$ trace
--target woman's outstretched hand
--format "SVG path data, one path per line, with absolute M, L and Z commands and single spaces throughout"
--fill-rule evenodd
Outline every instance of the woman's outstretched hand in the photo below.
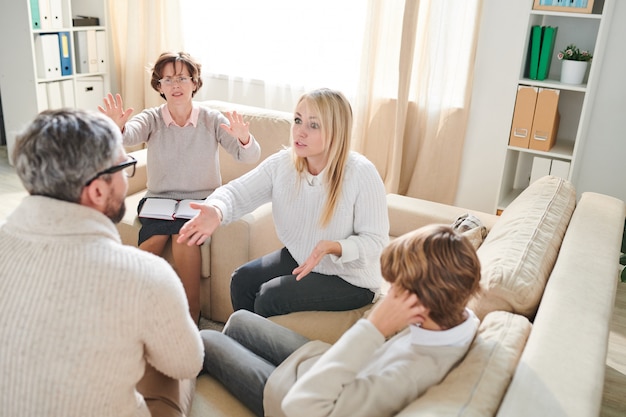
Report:
M 197 215 L 183 225 L 179 232 L 177 240 L 178 243 L 185 243 L 189 246 L 196 245 L 201 245 L 217 228 L 221 222 L 221 218 L 219 210 L 214 206 L 194 203 L 190 203 L 190 207 L 194 209 L 199 209 L 200 211 Z
M 123 102 L 122 98 L 120 94 L 116 94 L 115 99 L 110 92 L 103 100 L 105 106 L 98 106 L 98 110 L 113 120 L 120 129 L 120 131 L 123 131 L 124 126 L 135 109 L 131 108 L 124 110 L 123 106 Z
M 230 125 L 224 124 L 219 125 L 227 132 L 232 136 L 238 139 L 243 145 L 247 145 L 250 139 L 249 126 L 249 122 L 244 122 L 243 117 L 235 111 L 236 112 L 226 112 L 225 115 L 228 118 Z

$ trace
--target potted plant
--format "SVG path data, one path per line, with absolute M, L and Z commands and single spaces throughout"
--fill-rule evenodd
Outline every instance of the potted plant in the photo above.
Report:
M 561 77 L 560 81 L 563 83 L 572 84 L 581 84 L 583 81 L 589 61 L 593 58 L 592 54 L 586 50 L 580 50 L 575 44 L 570 44 L 563 50 L 558 53 L 557 58 L 562 61 Z

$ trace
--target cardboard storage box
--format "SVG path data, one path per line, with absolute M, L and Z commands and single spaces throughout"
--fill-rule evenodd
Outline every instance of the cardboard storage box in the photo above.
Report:
M 558 105 L 560 90 L 545 88 L 539 88 L 533 121 L 529 147 L 531 149 L 543 151 L 549 151 L 554 145 L 556 141 L 560 119 L 558 109 Z

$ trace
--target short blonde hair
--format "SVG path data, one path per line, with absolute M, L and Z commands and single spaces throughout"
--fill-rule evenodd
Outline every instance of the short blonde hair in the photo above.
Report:
M 450 227 L 445 225 L 429 225 L 403 235 L 392 241 L 383 251 L 381 258 L 381 271 L 385 281 L 398 284 L 403 288 L 417 295 L 422 305 L 430 310 L 430 318 L 440 326 L 447 329 L 460 324 L 463 320 L 464 310 L 470 298 L 480 290 L 480 276 L 481 266 L 475 250 L 469 241 Z
M 325 205 L 320 222 L 323 227 L 327 226 L 332 217 L 341 193 L 346 162 L 349 154 L 353 120 L 351 104 L 341 92 L 334 90 L 323 88 L 303 94 L 297 104 L 306 101 L 313 111 L 319 115 L 321 128 L 326 141 L 325 145 L 328 158 L 325 177 L 327 194 Z M 307 168 L 306 160 L 296 155 L 292 145 L 292 156 L 298 174 L 303 174 Z

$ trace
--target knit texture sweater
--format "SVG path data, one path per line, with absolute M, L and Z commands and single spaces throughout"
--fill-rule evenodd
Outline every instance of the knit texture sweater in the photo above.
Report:
M 341 416 L 382 417 L 395 415 L 431 387 L 441 381 L 455 364 L 464 357 L 476 333 L 480 321 L 470 310 L 468 319 L 454 328 L 443 331 L 430 331 L 411 326 L 387 341 L 371 322 L 362 318 L 332 346 L 320 341 L 309 342 L 288 357 L 270 376 L 264 389 L 264 407 L 266 416 L 277 417 L 287 416 L 292 417 L 301 416 L 306 409 L 306 417 Z
M 122 245 L 115 225 L 103 214 L 85 206 L 40 196 L 27 196 L 0 228 L 0 366 L 0 416 L 112 416 L 149 416 L 143 397 L 134 389 L 144 372 L 146 361 L 165 374 L 178 379 L 194 378 L 202 367 L 203 347 L 196 327 L 189 315 L 186 297 L 180 280 L 165 260 L 133 247 Z
M 382 281 L 380 269 L 380 255 L 388 240 L 389 226 L 385 188 L 375 166 L 361 154 L 350 152 L 345 169 L 343 187 L 332 219 L 326 227 L 321 227 L 321 218 L 327 196 L 324 182 L 310 185 L 304 177 L 299 176 L 291 158 L 290 150 L 282 150 L 265 159 L 257 168 L 219 188 L 206 200 L 206 204 L 214 205 L 222 211 L 223 218 L 222 223 L 226 224 L 238 219 L 265 203 L 272 202 L 272 213 L 278 237 L 298 264 L 302 264 L 310 255 L 317 244 L 322 240 L 338 241 L 342 248 L 342 256 L 326 255 L 312 271 L 319 273 L 339 276 L 353 285 L 378 291 Z
M 147 143 L 147 190 L 146 197 L 157 197 L 181 199 L 204 199 L 215 189 L 222 184 L 218 150 L 221 145 L 235 160 L 245 163 L 254 163 L 260 158 L 260 146 L 252 135 L 246 147 L 220 127 L 221 123 L 229 124 L 228 119 L 219 112 L 194 103 L 199 109 L 197 126 L 189 125 L 182 127 L 174 125 L 166 126 L 162 116 L 162 110 L 165 105 L 144 110 L 126 123 L 123 134 L 124 144 L 128 146 Z

